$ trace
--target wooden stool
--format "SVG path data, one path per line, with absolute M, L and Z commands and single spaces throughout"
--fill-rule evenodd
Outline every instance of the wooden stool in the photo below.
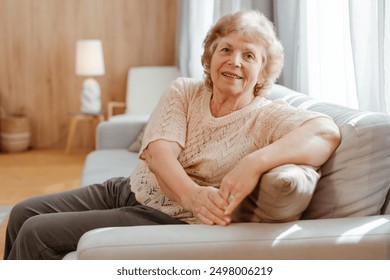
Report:
M 93 127 L 95 128 L 97 124 L 105 120 L 104 116 L 102 113 L 94 114 L 88 114 L 80 113 L 78 114 L 77 114 L 72 117 L 69 129 L 67 140 L 66 149 L 66 153 L 69 154 L 73 143 L 76 130 L 79 122 L 86 121 L 90 122 L 92 125 L 96 125 Z M 92 144 L 93 143 L 95 143 L 95 129 L 93 129 L 91 135 Z

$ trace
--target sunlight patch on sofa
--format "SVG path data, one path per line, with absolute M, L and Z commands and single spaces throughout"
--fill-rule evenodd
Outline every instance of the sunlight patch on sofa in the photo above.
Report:
M 387 223 L 389 223 L 389 220 L 385 218 L 380 218 L 378 219 L 370 222 L 354 228 L 345 232 L 337 239 L 336 244 L 349 243 L 358 243 L 364 236 L 365 235 L 379 227 Z
M 272 246 L 275 246 L 284 239 L 288 237 L 290 235 L 298 231 L 302 230 L 303 229 L 299 226 L 295 224 L 296 225 L 294 225 L 285 231 L 283 232 L 275 238 L 275 240 L 272 244 Z

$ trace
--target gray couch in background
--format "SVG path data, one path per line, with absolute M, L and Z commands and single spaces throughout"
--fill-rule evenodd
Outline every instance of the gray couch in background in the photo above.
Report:
M 226 227 L 199 225 L 172 225 L 108 228 L 96 229 L 86 233 L 79 242 L 77 251 L 67 255 L 64 259 L 390 259 L 390 210 L 389 201 L 390 175 L 390 117 L 384 114 L 357 111 L 344 107 L 320 102 L 279 85 L 274 85 L 268 97 L 270 99 L 282 98 L 294 106 L 324 113 L 332 117 L 340 128 L 342 139 L 340 146 L 322 168 L 322 174 L 310 203 L 300 220 L 286 223 L 235 223 Z M 99 125 L 97 131 L 97 149 L 88 155 L 81 180 L 82 185 L 100 182 L 112 177 L 121 176 L 129 176 L 137 163 L 139 155 L 128 151 L 129 145 L 134 141 L 146 122 L 145 118 L 132 121 L 122 122 L 104 122 Z

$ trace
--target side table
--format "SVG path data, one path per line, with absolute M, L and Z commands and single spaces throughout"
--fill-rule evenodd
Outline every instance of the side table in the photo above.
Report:
M 92 143 L 95 143 L 95 129 L 97 124 L 105 120 L 104 115 L 103 113 L 91 114 L 82 113 L 78 113 L 73 116 L 72 116 L 68 133 L 67 140 L 66 148 L 66 152 L 68 155 L 71 151 L 71 150 L 78 124 L 81 122 L 85 122 L 86 121 L 93 125 L 93 128 L 91 133 L 91 137 Z

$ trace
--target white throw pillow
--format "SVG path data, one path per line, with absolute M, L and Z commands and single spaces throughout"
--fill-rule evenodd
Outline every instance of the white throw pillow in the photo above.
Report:
M 318 181 L 320 177 L 320 173 L 313 167 L 305 165 L 286 164 L 275 168 L 264 174 L 260 179 L 259 185 L 255 189 L 241 204 L 235 212 L 233 216 L 233 222 L 286 222 L 300 219 L 301 216 L 309 204 L 314 192 Z

